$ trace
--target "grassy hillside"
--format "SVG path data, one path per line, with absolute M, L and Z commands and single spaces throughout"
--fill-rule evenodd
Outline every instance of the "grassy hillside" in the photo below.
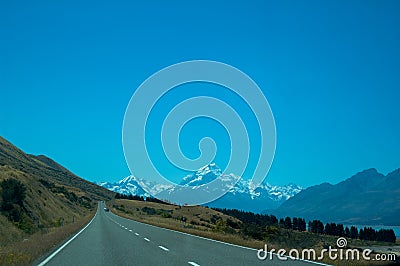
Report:
M 70 186 L 81 190 L 89 197 L 94 200 L 100 200 L 109 199 L 112 197 L 113 193 L 95 184 L 80 178 L 46 156 L 40 155 L 39 156 L 31 155 L 25 153 L 0 136 L 0 166 L 6 165 L 11 167 L 16 170 L 26 173 L 33 177 L 55 183 L 62 186 Z
M 0 136 L 0 243 L 0 264 L 10 264 L 25 265 L 30 263 L 39 256 L 67 237 L 87 222 L 94 213 L 98 200 L 110 200 L 114 194 L 105 189 L 78 177 L 54 161 L 42 155 L 38 156 L 28 155 Z M 13 183 L 22 188 L 20 194 L 24 194 L 21 203 L 14 200 L 16 194 L 15 189 L 7 187 L 5 183 Z M 11 180 L 16 182 L 8 182 Z

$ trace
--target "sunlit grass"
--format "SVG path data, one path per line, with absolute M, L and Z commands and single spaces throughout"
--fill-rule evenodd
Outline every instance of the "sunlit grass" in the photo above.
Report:
M 40 231 L 31 235 L 24 234 L 19 236 L 18 240 L 11 243 L 1 243 L 3 244 L 0 248 L 0 265 L 28 265 L 47 253 L 64 241 L 80 229 L 91 220 L 94 215 L 94 210 L 91 213 L 79 219 L 76 219 L 74 223 L 68 223 L 61 227 L 55 227 Z

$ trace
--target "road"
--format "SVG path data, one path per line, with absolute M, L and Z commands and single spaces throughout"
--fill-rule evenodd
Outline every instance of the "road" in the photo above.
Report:
M 97 213 L 91 222 L 81 232 L 41 263 L 40 265 L 194 265 L 241 265 L 314 265 L 310 262 L 295 260 L 281 261 L 274 255 L 272 260 L 259 260 L 255 249 L 246 248 L 195 236 L 179 232 L 161 228 L 126 219 L 109 212 L 104 211 L 104 203 L 99 203 Z

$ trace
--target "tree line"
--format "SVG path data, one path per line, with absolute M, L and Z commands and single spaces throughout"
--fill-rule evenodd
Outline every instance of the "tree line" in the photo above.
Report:
M 157 203 L 170 205 L 169 203 L 165 202 L 153 197 L 146 197 L 135 195 L 129 194 L 131 195 L 127 195 L 120 193 L 116 193 L 115 195 L 115 199 L 120 199 L 135 200 L 140 201 L 153 202 Z
M 272 215 L 262 214 L 257 214 L 250 212 L 235 209 L 217 208 L 211 208 L 217 211 L 236 218 L 242 222 L 238 227 L 240 230 L 241 234 L 251 237 L 258 240 L 262 240 L 268 237 L 269 235 L 277 233 L 279 227 L 280 228 L 291 229 L 299 231 L 306 231 L 306 223 L 304 219 L 300 218 L 293 218 L 293 220 L 289 217 L 283 218 L 278 220 L 277 216 Z
M 309 231 L 314 233 L 330 235 L 355 239 L 375 241 L 392 242 L 396 242 L 396 237 L 393 229 L 382 229 L 376 230 L 371 227 L 366 227 L 359 229 L 354 226 L 348 227 L 347 225 L 345 228 L 343 224 L 329 223 L 324 224 L 319 220 L 309 221 L 308 228 L 309 226 Z
M 286 229 L 301 231 L 307 231 L 317 234 L 322 234 L 364 240 L 388 242 L 396 242 L 396 237 L 394 231 L 391 229 L 382 229 L 376 230 L 371 227 L 365 227 L 360 230 L 354 226 L 349 227 L 342 224 L 330 223 L 323 224 L 320 220 L 313 220 L 308 222 L 308 229 L 307 227 L 305 219 L 297 217 L 292 218 L 288 217 L 282 218 L 278 220 L 276 216 L 264 214 L 257 214 L 236 209 L 216 208 L 212 208 L 215 210 L 236 218 L 247 224 L 251 227 L 257 227 L 260 231 L 267 227 L 274 226 Z
M 145 201 L 144 197 L 130 194 L 131 195 L 120 194 L 122 193 L 116 193 L 115 195 L 115 199 L 123 199 L 132 200 Z
M 256 214 L 252 212 L 249 212 L 241 210 L 234 209 L 218 208 L 211 208 L 225 214 L 236 218 L 245 223 L 250 224 L 254 224 L 259 225 L 263 227 L 268 226 L 276 226 L 287 229 L 291 229 L 299 231 L 306 231 L 306 222 L 303 218 L 294 217 L 292 220 L 290 217 L 282 218 L 278 220 L 276 216 L 272 215 L 262 214 Z

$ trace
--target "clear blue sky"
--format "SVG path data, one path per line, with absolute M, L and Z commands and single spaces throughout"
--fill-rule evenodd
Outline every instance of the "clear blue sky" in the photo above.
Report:
M 274 162 L 267 180 L 274 184 L 294 183 L 307 186 L 327 181 L 334 183 L 364 169 L 374 167 L 385 174 L 400 167 L 400 1 L 252 1 L 195 1 L 142 1 L 142 3 L 110 1 L 77 2 L 65 1 L 0 1 L 0 134 L 28 153 L 48 155 L 82 177 L 92 181 L 116 181 L 129 174 L 122 151 L 121 130 L 125 109 L 133 92 L 148 76 L 169 65 L 187 60 L 202 59 L 221 61 L 239 68 L 257 82 L 268 99 L 275 117 L 277 129 L 277 148 Z

